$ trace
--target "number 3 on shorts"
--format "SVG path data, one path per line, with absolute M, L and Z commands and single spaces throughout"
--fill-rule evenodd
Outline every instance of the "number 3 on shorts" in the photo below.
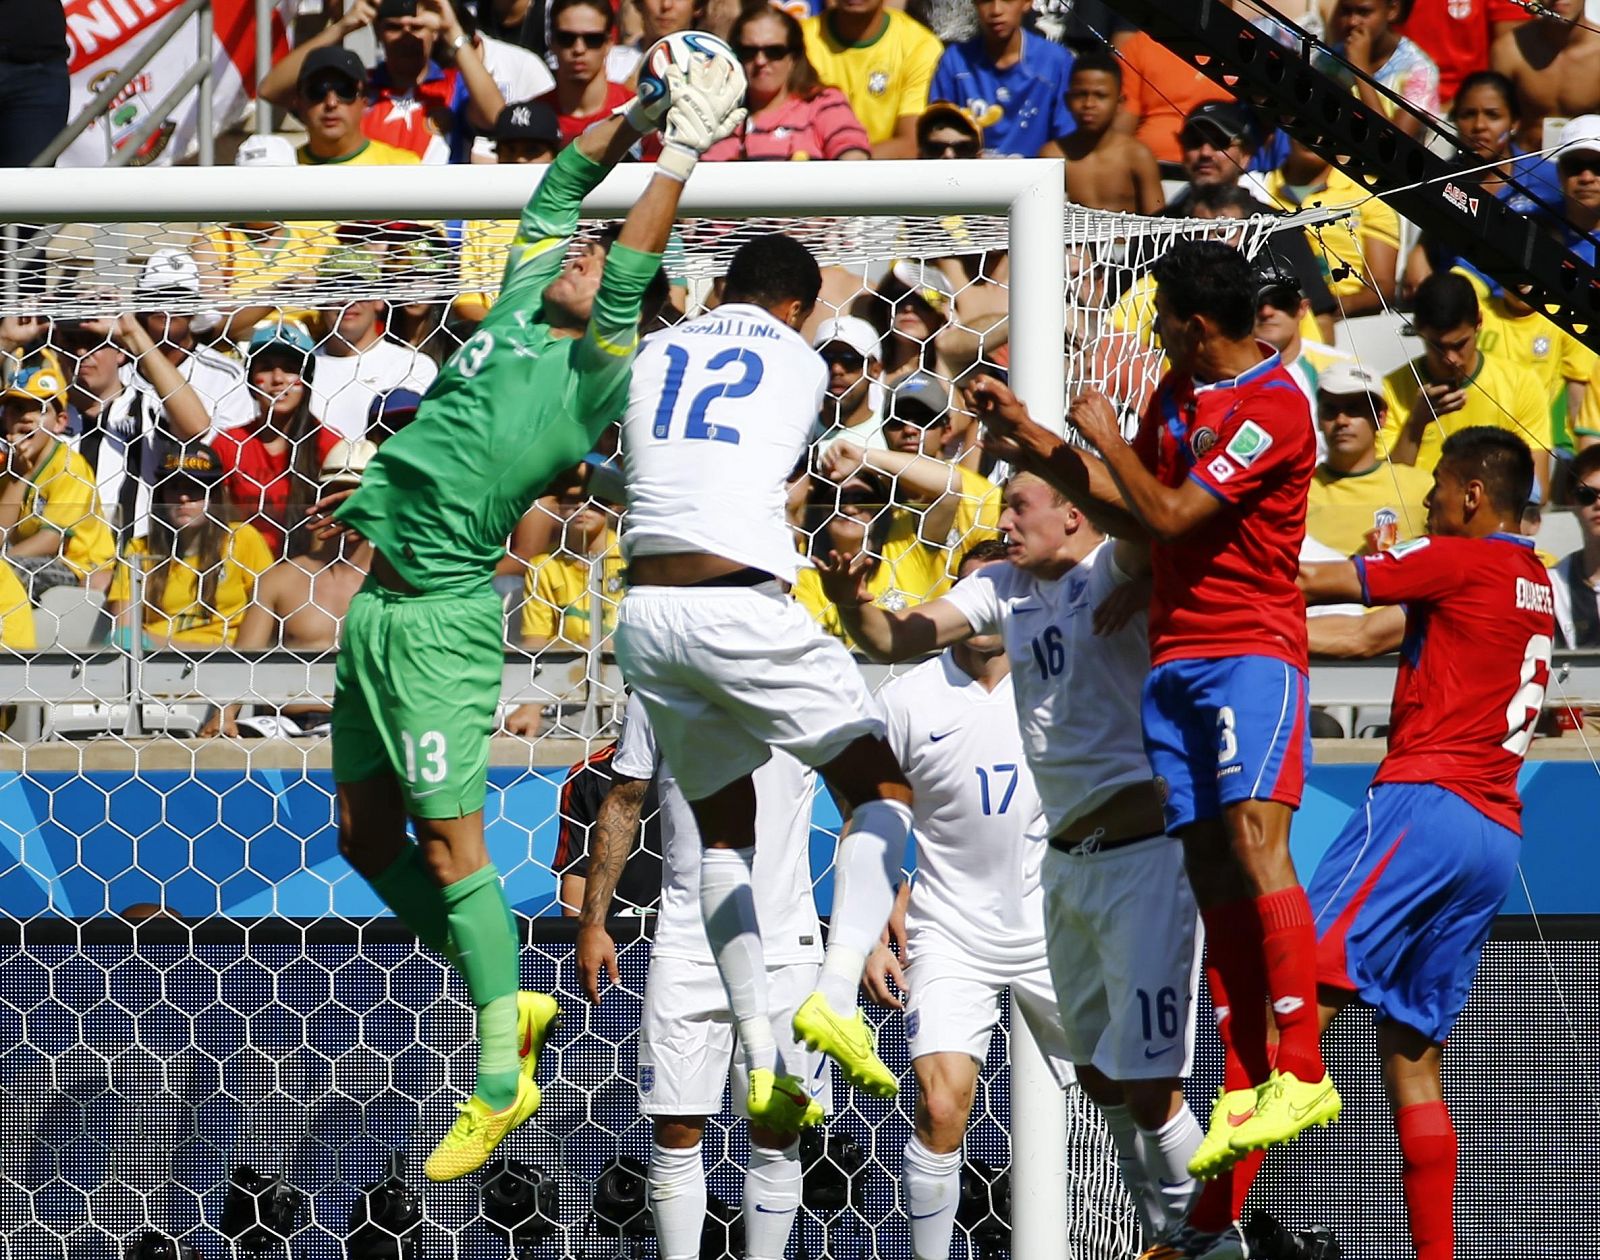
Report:
M 1238 741 L 1235 729 L 1236 720 L 1234 710 L 1229 706 L 1221 706 L 1217 712 L 1217 726 L 1219 747 L 1218 758 L 1219 764 L 1225 764 L 1234 760 L 1238 753 Z
M 429 784 L 437 784 L 444 781 L 448 773 L 445 734 L 437 730 L 430 730 L 414 738 L 409 731 L 401 733 L 405 760 L 405 776 L 408 784 L 414 785 L 419 782 L 418 754 L 421 753 L 420 781 Z

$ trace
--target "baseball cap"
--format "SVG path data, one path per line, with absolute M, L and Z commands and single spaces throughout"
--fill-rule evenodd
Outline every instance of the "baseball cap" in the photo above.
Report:
M 946 383 L 929 374 L 919 371 L 911 374 L 886 390 L 884 413 L 884 424 L 899 420 L 905 423 L 925 424 L 926 420 L 915 420 L 908 414 L 901 414 L 902 410 L 912 406 L 923 407 L 936 418 L 942 417 L 950 408 L 950 392 Z
M 321 72 L 335 72 L 359 85 L 364 85 L 367 78 L 366 68 L 354 52 L 339 45 L 332 45 L 313 50 L 306 58 L 301 68 L 298 81 L 302 85 Z
M 293 144 L 286 137 L 270 134 L 250 135 L 240 145 L 235 155 L 234 164 L 238 167 L 292 167 L 298 163 Z
M 1350 396 L 1364 393 L 1383 398 L 1383 386 L 1373 373 L 1356 363 L 1337 362 L 1324 369 L 1317 378 L 1317 392 L 1337 396 Z
M 308 356 L 315 352 L 315 343 L 310 334 L 299 321 L 286 321 L 260 324 L 252 331 L 247 348 L 247 357 L 252 357 L 259 352 L 272 347 L 281 346 Z
M 840 342 L 850 347 L 864 358 L 869 358 L 877 355 L 880 336 L 876 328 L 866 320 L 852 315 L 826 319 L 818 328 L 812 343 L 814 349 L 820 350 L 830 343 Z
M 136 294 L 170 293 L 175 294 L 198 294 L 200 290 L 200 277 L 197 263 L 187 252 L 174 248 L 163 248 L 155 251 L 144 264 L 135 287 Z
M 386 436 L 398 432 L 413 420 L 422 400 L 422 396 L 417 390 L 398 388 L 375 397 L 369 406 L 368 415 L 368 430 Z
M 955 291 L 948 278 L 937 268 L 921 261 L 900 259 L 894 262 L 891 269 L 892 277 L 941 313 L 949 310 L 954 301 Z
M 371 283 L 378 282 L 382 277 L 380 261 L 376 253 L 361 245 L 350 245 L 330 252 L 317 264 L 316 274 L 320 279 L 339 280 L 352 280 Z
M 322 463 L 319 478 L 320 484 L 359 484 L 365 469 L 378 450 L 377 444 L 367 439 L 341 439 L 332 446 Z
M 378 20 L 411 17 L 415 15 L 417 6 L 416 0 L 380 0 L 376 16 Z
M 1231 101 L 1211 101 L 1198 106 L 1185 117 L 1179 137 L 1195 130 L 1224 145 L 1238 138 L 1247 148 L 1254 149 L 1259 145 L 1256 126 L 1245 108 Z
M 1571 119 L 1561 131 L 1561 146 L 1557 155 L 1558 163 L 1560 158 L 1570 154 L 1585 153 L 1600 154 L 1600 114 L 1586 114 Z
M 51 404 L 59 408 L 66 397 L 67 381 L 54 354 L 46 350 L 41 352 L 40 360 L 19 370 L 0 392 L 0 398 L 18 397 Z
M 215 449 L 202 442 L 193 442 L 182 446 L 171 443 L 163 453 L 159 462 L 159 484 L 166 488 L 176 483 L 192 483 L 208 488 L 219 482 L 226 472 Z
M 1303 294 L 1299 279 L 1293 272 L 1276 265 L 1268 265 L 1257 272 L 1257 306 L 1265 304 L 1292 312 L 1298 309 L 1303 298 Z
M 957 105 L 948 101 L 936 101 L 929 104 L 920 116 L 916 125 L 915 133 L 918 146 L 925 144 L 928 133 L 938 126 L 953 127 L 966 133 L 981 146 L 984 138 L 984 129 L 973 116 Z
M 559 139 L 557 116 L 550 106 L 539 100 L 527 100 L 506 105 L 497 117 L 493 133 L 494 140 L 527 140 L 556 144 Z

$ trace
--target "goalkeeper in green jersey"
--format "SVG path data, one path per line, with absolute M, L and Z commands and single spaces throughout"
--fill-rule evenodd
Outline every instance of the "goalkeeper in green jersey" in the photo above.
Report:
M 462 974 L 477 1012 L 479 1057 L 476 1089 L 425 1165 L 429 1179 L 451 1180 L 479 1168 L 506 1134 L 533 1114 L 541 1096 L 534 1079 L 537 1053 L 557 1013 L 549 996 L 519 992 L 519 939 L 499 876 L 486 851 L 483 820 L 490 738 L 502 681 L 505 615 L 491 578 L 513 527 L 554 478 L 576 465 L 624 410 L 643 299 L 655 279 L 685 180 L 704 148 L 733 131 L 743 116 L 744 77 L 731 59 L 711 58 L 667 71 L 667 95 L 591 127 L 558 156 L 526 208 L 509 254 L 499 299 L 481 325 L 444 366 L 409 426 L 383 444 L 354 493 L 327 497 L 313 510 L 314 529 L 355 533 L 375 546 L 371 574 L 344 621 L 332 719 L 333 769 L 338 791 L 341 851 L 394 913 Z M 662 116 L 663 151 L 653 176 L 610 247 L 590 244 L 566 259 L 583 198 Z

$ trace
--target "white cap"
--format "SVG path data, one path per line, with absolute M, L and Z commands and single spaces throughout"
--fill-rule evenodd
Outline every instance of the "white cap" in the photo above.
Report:
M 901 259 L 894 262 L 891 269 L 892 276 L 909 290 L 916 294 L 938 312 L 947 313 L 952 306 L 956 292 L 948 277 L 934 265 L 916 260 Z
M 198 264 L 186 251 L 173 248 L 163 248 L 155 251 L 145 263 L 136 285 L 136 293 L 171 292 L 197 294 L 201 291 Z
M 1317 377 L 1317 391 L 1335 396 L 1351 396 L 1365 393 L 1381 398 L 1384 394 L 1382 384 L 1369 370 L 1355 363 L 1335 362 L 1323 370 Z
M 865 319 L 851 316 L 826 319 L 818 328 L 812 342 L 813 348 L 820 350 L 824 346 L 835 341 L 845 343 L 864 357 L 877 357 L 880 338 L 877 329 Z
M 286 137 L 272 134 L 248 136 L 239 147 L 235 156 L 234 164 L 239 167 L 291 167 L 297 165 L 297 156 L 293 145 Z
M 359 484 L 365 469 L 379 449 L 374 442 L 364 439 L 351 440 L 342 438 L 331 447 L 321 466 L 319 479 L 322 484 L 342 483 Z
M 1587 114 L 1570 119 L 1562 130 L 1560 148 L 1556 155 L 1557 159 L 1567 154 L 1581 152 L 1600 153 L 1600 115 Z

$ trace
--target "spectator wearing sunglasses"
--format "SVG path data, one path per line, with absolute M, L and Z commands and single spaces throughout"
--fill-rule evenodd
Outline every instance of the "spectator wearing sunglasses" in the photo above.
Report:
M 634 96 L 632 89 L 609 80 L 606 74 L 607 59 L 614 42 L 614 19 L 608 0 L 556 0 L 551 7 L 551 43 L 556 63 L 556 87 L 540 99 L 556 111 L 561 146 L 568 144 L 593 123 L 610 115 L 614 109 Z
M 973 0 L 980 31 L 975 38 L 946 48 L 935 73 L 930 94 L 933 99 L 956 102 L 984 127 L 987 146 L 992 154 L 1032 157 L 1048 142 L 1071 133 L 1075 123 L 1065 104 L 1073 58 L 1063 46 L 1023 29 L 1022 21 L 1030 6 L 1029 0 Z
M 931 160 L 980 158 L 985 154 L 985 130 L 972 114 L 947 100 L 935 100 L 918 120 L 916 131 L 918 157 Z
M 750 115 L 738 132 L 713 146 L 705 155 L 708 160 L 772 160 L 865 159 L 871 156 L 868 136 L 842 92 L 822 84 L 806 54 L 802 28 L 794 17 L 763 0 L 750 0 L 730 30 L 730 41 L 748 79 L 746 105 Z
M 365 69 L 355 53 L 336 45 L 314 49 L 304 58 L 292 106 L 307 130 L 307 141 L 297 155 L 302 165 L 392 165 L 418 164 L 421 159 L 417 153 L 366 137 L 360 124 L 367 105 Z
M 1600 115 L 1590 114 L 1573 118 L 1562 132 L 1562 150 L 1556 160 L 1567 223 L 1567 247 L 1592 265 L 1597 262 L 1595 238 L 1600 232 Z
M 818 328 L 812 342 L 830 372 L 818 422 L 825 435 L 817 445 L 823 447 L 838 437 L 847 437 L 858 445 L 883 448 L 886 444 L 881 432 L 882 366 L 878 354 L 879 333 L 866 319 L 846 316 L 825 320 Z
M 1557 620 L 1565 647 L 1574 648 L 1600 648 L 1600 446 L 1592 446 L 1580 452 L 1572 464 L 1574 513 L 1581 537 L 1581 547 L 1562 559 L 1551 573 Z

